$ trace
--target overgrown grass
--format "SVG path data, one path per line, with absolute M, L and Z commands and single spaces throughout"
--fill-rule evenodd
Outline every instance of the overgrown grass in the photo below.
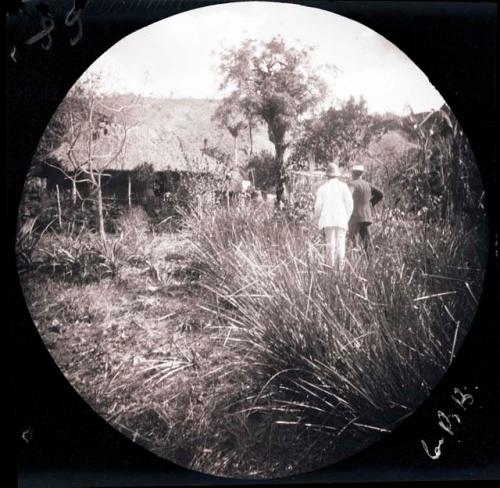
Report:
M 446 369 L 463 340 L 480 295 L 485 256 L 482 229 L 464 222 L 435 224 L 383 211 L 373 229 L 375 250 L 369 259 L 360 251 L 350 249 L 344 274 L 339 275 L 327 265 L 318 230 L 308 223 L 296 223 L 267 205 L 243 206 L 186 214 L 181 234 L 153 234 L 143 214 L 128 213 L 117 224 L 120 234 L 110 235 L 104 245 L 95 233 L 48 230 L 38 237 L 27 226 L 22 249 L 30 251 L 29 268 L 22 279 L 28 305 L 38 329 L 65 375 L 92 407 L 119 430 L 158 455 L 200 471 L 231 477 L 276 477 L 311 470 L 333 462 L 363 448 L 394 427 L 422 401 Z M 31 254 L 29 238 L 36 246 Z
M 211 311 L 221 320 L 226 331 L 226 342 L 232 343 L 239 360 L 227 366 L 244 378 L 246 392 L 219 414 L 226 420 L 238 414 L 241 422 L 235 435 L 243 447 L 235 453 L 232 468 L 238 472 L 252 464 L 261 467 L 256 475 L 278 475 L 305 470 L 341 459 L 389 431 L 423 400 L 447 368 L 461 344 L 474 313 L 481 290 L 485 257 L 484 242 L 478 242 L 479 229 L 459 223 L 429 224 L 417 219 L 383 217 L 384 225 L 374 229 L 374 251 L 368 259 L 362 252 L 351 251 L 344 273 L 339 274 L 325 264 L 318 232 L 309 225 L 297 225 L 265 208 L 246 207 L 217 213 L 186 216 L 188 228 L 192 234 L 197 259 L 209 266 L 202 283 L 212 294 Z
M 27 220 L 20 228 L 17 237 L 17 252 L 18 268 L 20 273 L 37 273 L 51 276 L 54 280 L 78 284 L 97 282 L 109 277 L 120 278 L 121 271 L 133 264 L 146 266 L 148 273 L 160 284 L 166 284 L 167 278 L 160 270 L 157 260 L 153 259 L 151 250 L 153 241 L 150 231 L 147 217 L 142 209 L 134 208 L 116 220 L 115 225 L 119 232 L 114 234 L 109 234 L 104 241 L 97 233 L 84 227 L 77 230 L 72 225 L 59 229 L 53 222 L 42 230 L 36 227 L 36 218 Z

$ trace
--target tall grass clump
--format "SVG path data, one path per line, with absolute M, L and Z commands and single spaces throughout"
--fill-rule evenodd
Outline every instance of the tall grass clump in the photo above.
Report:
M 249 206 L 223 210 L 212 214 L 193 213 L 185 219 L 192 236 L 196 258 L 206 264 L 202 284 L 212 295 L 211 309 L 225 329 L 224 343 L 239 355 L 234 368 L 248 384 L 223 415 L 244 417 L 243 426 L 238 434 L 240 445 L 250 432 L 258 431 L 260 447 L 241 454 L 247 458 L 257 452 L 266 453 L 259 463 L 276 473 L 298 472 L 345 457 L 391 429 L 414 409 L 427 395 L 451 362 L 465 335 L 480 295 L 484 264 L 484 250 L 476 227 L 447 222 L 430 224 L 416 218 L 385 217 L 384 226 L 374 226 L 374 249 L 369 257 L 359 250 L 349 250 L 344 272 L 340 273 L 328 266 L 318 231 L 310 224 L 297 224 L 263 206 L 259 208 Z
M 16 249 L 18 269 L 24 273 L 39 273 L 67 283 L 85 284 L 99 281 L 109 277 L 118 277 L 121 270 L 133 264 L 137 265 L 141 264 L 151 267 L 151 274 L 159 274 L 154 268 L 158 263 L 151 264 L 152 245 L 153 241 L 149 227 L 147 216 L 140 208 L 133 208 L 116 220 L 116 224 L 119 234 L 109 234 L 104 241 L 96 232 L 83 227 L 78 230 L 70 223 L 61 229 L 55 226 L 54 222 L 42 229 L 37 224 L 37 218 L 29 219 L 21 225 L 17 236 Z

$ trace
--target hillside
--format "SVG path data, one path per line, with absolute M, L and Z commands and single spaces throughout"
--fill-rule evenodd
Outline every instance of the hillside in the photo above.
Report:
M 184 158 L 180 149 L 180 143 L 190 159 L 197 159 L 201 156 L 203 147 L 214 148 L 227 154 L 232 157 L 234 153 L 234 140 L 226 130 L 218 126 L 212 119 L 219 101 L 202 99 L 178 99 L 142 98 L 135 107 L 125 111 L 126 123 L 130 126 L 134 126 L 133 132 L 137 134 L 133 141 L 134 145 L 141 145 L 141 134 L 143 148 L 154 143 L 152 148 L 148 151 L 142 151 L 142 157 L 146 159 L 149 152 L 156 166 L 163 166 L 160 161 L 162 158 L 167 166 L 172 167 L 182 166 Z M 263 150 L 273 151 L 273 145 L 268 141 L 267 130 L 263 124 L 253 130 L 253 152 L 257 153 Z M 240 165 L 247 161 L 250 151 L 250 141 L 248 131 L 244 131 L 240 136 L 238 142 L 239 151 L 238 158 Z M 133 103 L 134 97 L 129 95 L 106 97 L 105 104 L 114 107 L 126 106 Z M 127 157 L 125 167 L 136 166 L 132 157 Z M 135 148 L 132 153 L 136 154 Z
M 214 171 L 217 166 L 216 160 L 205 153 L 204 149 L 214 149 L 220 153 L 225 153 L 232 162 L 234 155 L 234 140 L 227 131 L 211 119 L 220 101 L 207 99 L 174 99 L 145 97 L 138 101 L 134 95 L 113 95 L 100 99 L 99 110 L 118 124 L 125 123 L 129 130 L 123 152 L 109 169 L 131 169 L 145 162 L 151 163 L 156 170 L 167 170 Z M 371 143 L 369 149 L 370 156 L 366 156 L 362 162 L 367 165 L 378 164 L 389 156 L 400 154 L 413 146 L 401 126 L 401 121 L 397 116 L 386 117 L 380 122 L 387 131 L 380 139 Z M 257 154 L 264 150 L 274 153 L 274 148 L 268 138 L 267 129 L 263 123 L 253 129 L 253 153 Z M 238 140 L 238 166 L 245 166 L 250 156 L 250 140 L 248 130 L 244 130 Z M 98 154 L 104 155 L 102 161 L 105 162 L 107 155 L 112 154 L 116 138 L 111 135 L 101 136 L 96 145 L 95 159 L 99 160 Z M 85 138 L 81 138 L 74 150 L 80 161 L 87 160 L 87 148 Z M 67 157 L 68 145 L 64 143 L 54 154 L 64 163 Z M 121 112 L 122 116 L 117 115 L 116 108 L 125 107 Z

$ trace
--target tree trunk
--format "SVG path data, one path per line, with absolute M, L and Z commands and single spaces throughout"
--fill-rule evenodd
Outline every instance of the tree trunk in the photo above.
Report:
M 237 167 L 238 165 L 238 136 L 234 137 L 234 166 Z
M 278 175 L 276 190 L 276 205 L 279 206 L 284 199 L 285 193 L 285 181 L 284 162 L 284 158 L 285 148 L 282 143 L 275 143 L 276 157 L 275 162 Z
M 97 193 L 98 215 L 98 227 L 100 236 L 103 242 L 106 240 L 106 235 L 105 233 L 104 222 L 103 201 L 101 181 L 101 176 L 99 175 L 97 179 Z
M 248 126 L 249 130 L 249 134 L 250 150 L 250 156 L 254 155 L 253 154 L 253 134 L 252 125 L 250 122 Z

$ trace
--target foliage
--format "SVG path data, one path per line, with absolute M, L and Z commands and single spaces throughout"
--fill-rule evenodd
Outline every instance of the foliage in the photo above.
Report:
M 216 167 L 211 167 L 214 165 L 209 160 L 197 159 L 192 158 L 184 149 L 183 143 L 179 138 L 179 144 L 186 168 L 186 171 L 180 172 L 180 179 L 175 194 L 169 196 L 169 204 L 174 210 L 177 216 L 181 215 L 177 211 L 177 209 L 191 210 L 202 206 L 213 207 L 216 201 L 216 194 L 224 190 L 224 180 L 227 167 L 225 166 L 226 160 L 223 153 L 215 153 L 221 157 L 215 159 Z M 208 148 L 205 149 L 210 152 Z
M 251 40 L 244 41 L 239 48 L 228 50 L 222 55 L 220 70 L 222 77 L 221 88 L 233 88 L 230 97 L 239 107 L 242 112 L 252 114 L 255 119 L 263 121 L 267 125 L 269 139 L 275 147 L 277 172 L 283 172 L 284 154 L 290 143 L 290 133 L 299 119 L 316 106 L 325 95 L 326 86 L 322 79 L 312 70 L 310 60 L 311 49 L 299 49 L 287 46 L 282 38 L 276 37 L 269 41 L 258 44 Z
M 158 199 L 155 190 L 159 184 L 152 164 L 144 162 L 130 171 L 129 176 L 134 186 L 134 195 L 135 199 L 151 217 L 155 218 L 158 205 Z
M 402 120 L 402 128 L 416 147 L 391 161 L 386 159 L 384 167 L 377 168 L 377 177 L 382 183 L 384 187 L 397 189 L 397 195 L 391 202 L 394 207 L 399 207 L 402 211 L 422 215 L 431 220 L 470 219 L 475 220 L 485 214 L 484 199 L 480 174 L 469 143 L 455 116 L 445 105 L 441 110 L 433 111 L 420 118 L 412 113 Z
M 340 106 L 340 108 L 331 107 L 316 117 L 308 119 L 304 122 L 301 136 L 294 145 L 289 162 L 296 168 L 307 168 L 311 160 L 315 162 L 317 167 L 325 167 L 328 163 L 337 160 L 340 166 L 349 166 L 368 145 L 372 138 L 376 135 L 372 121 L 372 117 L 368 113 L 365 100 L 361 98 L 357 102 L 352 96 Z
M 143 162 L 130 171 L 130 176 L 134 183 L 135 191 L 140 194 L 144 194 L 147 189 L 153 187 L 155 178 L 155 173 L 153 165 L 147 162 Z
M 99 281 L 107 277 L 115 276 L 121 259 L 123 259 L 125 251 L 118 239 L 107 242 L 103 242 L 94 235 L 80 233 L 76 235 L 52 234 L 49 239 L 43 241 L 37 250 L 37 258 L 34 264 L 34 268 L 37 273 L 50 275 L 54 279 L 60 281 L 78 283 L 82 284 Z
M 133 206 L 133 207 L 122 212 L 119 216 L 114 219 L 115 232 L 120 235 L 126 246 L 131 248 L 131 252 L 133 252 L 137 246 L 137 240 L 141 238 L 145 239 L 150 229 L 150 219 L 148 213 L 140 206 Z M 129 239 L 133 236 L 132 240 Z
M 186 173 L 181 176 L 180 184 L 176 194 L 177 204 L 185 209 L 192 209 L 201 206 L 214 208 L 216 201 L 216 195 L 223 187 L 223 182 L 222 178 L 218 178 L 211 175 L 203 174 L 198 174 Z
M 286 215 L 291 220 L 298 223 L 309 221 L 313 213 L 317 187 L 316 189 L 312 181 L 302 181 L 301 185 L 296 184 L 293 193 L 293 198 L 289 205 L 286 208 Z
M 215 210 L 201 206 L 182 213 L 185 224 L 174 236 L 151 234 L 144 211 L 137 207 L 115 221 L 121 236 L 108 236 L 105 247 L 95 233 L 67 234 L 47 232 L 36 246 L 30 289 L 35 316 L 45 341 L 55 341 L 58 357 L 65 356 L 63 371 L 89 402 L 110 423 L 154 453 L 196 470 L 234 477 L 272 477 L 305 471 L 336 461 L 370 444 L 405 418 L 429 392 L 460 347 L 481 291 L 485 260 L 484 229 L 453 221 L 434 226 L 415 216 L 395 214 L 394 209 L 383 207 L 373 228 L 375 251 L 370 259 L 350 249 L 345 275 L 337 275 L 327 266 L 318 232 L 307 220 L 298 224 L 265 204 L 251 203 Z M 171 263 L 185 254 L 192 260 L 188 271 L 182 270 L 183 288 Z M 156 240 L 162 247 L 155 255 L 150 251 Z M 175 253 L 171 238 L 181 241 Z
M 78 229 L 71 227 L 61 230 L 57 230 L 52 226 L 37 232 L 33 232 L 34 220 L 29 221 L 19 230 L 16 251 L 20 263 L 25 263 L 23 270 L 42 275 L 46 275 L 59 282 L 82 284 L 97 282 L 109 277 L 114 278 L 118 277 L 121 269 L 133 262 L 147 263 L 148 259 L 147 241 L 150 240 L 148 215 L 139 207 L 135 207 L 126 212 L 122 211 L 119 216 L 113 217 L 115 236 L 109 236 L 105 241 L 101 240 L 96 232 L 83 227 Z M 26 249 L 29 249 L 29 261 L 26 260 Z
M 231 157 L 228 153 L 221 149 L 217 146 L 208 145 L 208 141 L 205 139 L 205 143 L 202 152 L 205 155 L 210 157 L 214 159 L 220 167 L 225 168 L 229 168 L 231 164 Z
M 222 127 L 226 128 L 234 139 L 237 139 L 241 131 L 246 128 L 247 125 L 243 115 L 238 104 L 238 101 L 233 94 L 223 99 L 214 114 L 212 120 L 218 122 Z
M 267 151 L 263 151 L 251 157 L 246 168 L 247 171 L 254 182 L 254 186 L 264 191 L 273 191 L 275 188 L 279 177 L 279 173 L 276 167 L 274 156 Z
M 33 266 L 33 254 L 41 236 L 40 232 L 36 230 L 36 225 L 38 217 L 24 219 L 18 230 L 16 238 L 16 258 L 18 271 L 21 273 Z

